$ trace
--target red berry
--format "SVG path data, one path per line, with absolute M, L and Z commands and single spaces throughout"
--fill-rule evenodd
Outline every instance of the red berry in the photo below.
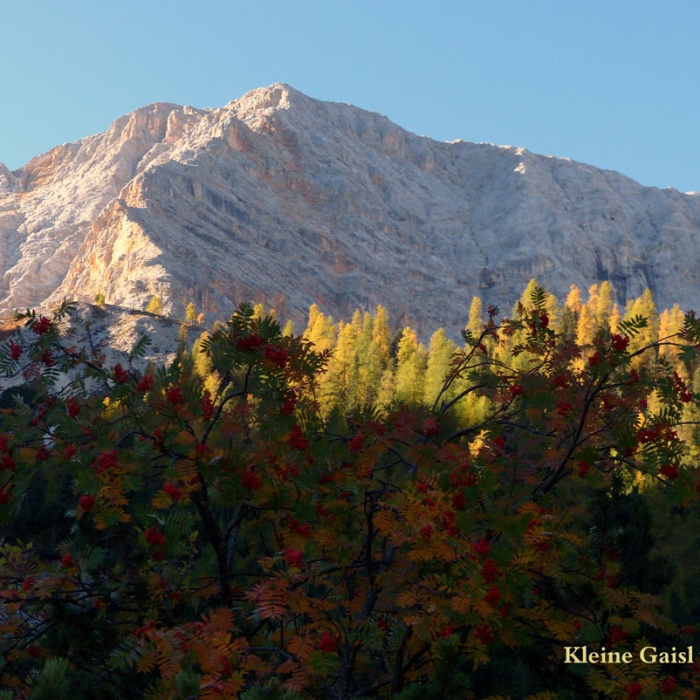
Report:
M 40 318 L 34 322 L 32 326 L 32 330 L 38 335 L 42 335 L 48 332 L 51 328 L 51 321 L 47 318 L 41 315 Z
M 94 509 L 96 500 L 93 495 L 84 495 L 79 498 L 79 505 L 83 511 L 88 512 L 92 511 Z
M 144 532 L 144 536 L 146 540 L 150 545 L 157 546 L 165 546 L 165 537 L 163 531 L 159 528 L 154 526 L 149 528 Z
M 175 385 L 170 385 L 166 390 L 166 398 L 168 402 L 174 405 L 178 405 L 184 402 L 184 398 L 181 391 L 180 387 Z
M 496 562 L 491 559 L 487 559 L 483 564 L 482 573 L 484 580 L 488 583 L 493 583 L 502 573 Z
M 117 363 L 113 369 L 114 379 L 116 383 L 121 384 L 125 383 L 129 380 L 130 376 L 128 372 L 124 370 L 120 363 Z
M 294 425 L 291 431 L 290 437 L 288 439 L 289 444 L 296 449 L 301 450 L 305 450 L 308 446 L 308 441 L 303 435 L 302 431 L 299 425 Z
M 110 450 L 102 453 L 97 457 L 93 466 L 99 475 L 117 466 L 118 463 L 116 450 Z
M 10 341 L 9 346 L 11 359 L 15 360 L 19 360 L 23 352 L 23 348 L 21 344 L 17 344 L 13 341 Z
M 140 380 L 137 385 L 137 391 L 144 392 L 150 390 L 153 386 L 154 380 L 152 374 L 145 374 Z
M 675 480 L 679 474 L 677 465 L 671 464 L 665 464 L 659 470 L 661 474 L 671 481 Z
M 494 641 L 494 636 L 489 625 L 487 624 L 482 624 L 484 625 L 478 626 L 474 629 L 474 633 L 479 642 L 485 646 L 487 646 Z
M 632 682 L 625 687 L 625 691 L 630 699 L 631 700 L 636 700 L 640 695 L 642 691 L 642 687 L 641 683 L 637 682 Z
M 181 497 L 182 493 L 180 488 L 176 485 L 172 483 L 167 483 L 164 487 L 164 491 L 170 498 L 173 502 L 177 502 Z
M 245 488 L 248 488 L 252 490 L 258 490 L 261 486 L 261 479 L 258 473 L 251 469 L 247 469 L 242 472 L 241 479 L 242 486 Z
M 320 650 L 327 653 L 331 653 L 337 651 L 337 641 L 329 631 L 323 631 L 319 644 Z
M 264 357 L 273 364 L 279 367 L 284 367 L 288 361 L 288 355 L 286 350 L 278 346 L 272 346 L 266 345 L 263 350 Z
M 421 527 L 419 531 L 422 537 L 426 539 L 430 539 L 435 529 L 433 523 L 427 523 Z
M 360 434 L 356 434 L 351 440 L 349 444 L 349 450 L 352 452 L 358 452 L 362 449 L 363 445 L 364 437 Z
M 676 682 L 674 676 L 670 676 L 665 678 L 661 685 L 661 690 L 663 695 L 670 695 L 674 690 L 676 686 Z
M 484 557 L 488 555 L 490 551 L 490 546 L 488 542 L 484 539 L 480 539 L 473 543 L 472 547 L 474 552 L 477 556 Z
M 283 550 L 283 554 L 285 561 L 288 565 L 293 567 L 300 568 L 303 566 L 303 555 L 300 549 L 288 548 Z
M 496 606 L 500 602 L 501 596 L 501 592 L 498 586 L 492 586 L 489 590 L 483 599 L 492 606 Z

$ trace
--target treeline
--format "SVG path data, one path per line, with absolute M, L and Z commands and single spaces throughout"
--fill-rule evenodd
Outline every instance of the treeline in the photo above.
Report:
M 481 336 L 489 315 L 480 297 L 474 296 L 466 316 L 461 342 L 455 342 L 443 327 L 435 330 L 426 344 L 420 340 L 416 330 L 408 326 L 395 333 L 386 309 L 379 304 L 373 312 L 356 310 L 350 321 L 338 320 L 322 312 L 317 304 L 311 305 L 303 337 L 313 343 L 316 351 L 329 353 L 327 370 L 320 378 L 317 398 L 325 416 L 335 409 L 345 412 L 353 412 L 371 406 L 383 409 L 399 404 L 432 407 L 442 388 L 456 352 L 465 350 Z M 612 285 L 605 281 L 590 286 L 586 295 L 574 284 L 562 305 L 551 292 L 546 295 L 545 311 L 547 323 L 555 332 L 584 350 L 578 365 L 586 361 L 586 351 L 600 332 L 618 334 L 621 322 L 640 317 L 646 319 L 646 326 L 630 340 L 632 352 L 672 336 L 682 328 L 684 313 L 677 304 L 658 313 L 652 292 L 648 289 L 621 309 L 615 301 Z M 527 355 L 516 356 L 523 332 L 502 339 L 496 345 L 490 337 L 483 340 L 485 349 L 495 361 L 526 369 Z M 662 344 L 655 353 L 645 353 L 644 362 L 648 364 L 661 359 L 670 363 L 684 381 L 692 382 L 687 366 L 679 359 L 679 351 Z M 461 403 L 462 419 L 473 420 L 484 407 L 478 396 Z M 519 305 L 527 306 L 538 283 L 532 279 L 510 312 L 510 318 L 517 318 Z M 206 357 L 202 356 L 195 361 L 203 374 L 209 372 Z M 276 314 L 258 303 L 254 312 L 259 319 L 266 313 Z M 297 330 L 291 322 L 287 322 L 283 333 L 290 336 Z M 449 400 L 450 396 L 443 394 L 440 400 Z

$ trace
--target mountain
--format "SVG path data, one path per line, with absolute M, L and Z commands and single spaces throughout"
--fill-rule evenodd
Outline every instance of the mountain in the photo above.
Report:
M 261 301 L 302 325 L 311 302 L 337 318 L 348 318 L 354 309 L 386 305 L 395 324 L 411 325 L 424 334 L 444 324 L 452 333 L 464 325 L 473 294 L 508 311 L 533 276 L 563 301 L 572 283 L 586 290 L 590 284 L 609 278 L 621 303 L 651 287 L 659 306 L 697 307 L 700 293 L 700 195 L 645 187 L 622 175 L 564 159 L 537 155 L 520 148 L 460 141 L 444 143 L 411 134 L 380 115 L 348 105 L 316 101 L 281 83 L 253 91 L 219 109 L 197 109 L 158 102 L 118 119 L 107 132 L 57 147 L 12 173 L 0 164 L 0 311 L 53 304 L 65 296 L 89 302 L 100 292 L 110 304 L 143 310 L 153 295 L 162 297 L 165 311 L 181 319 L 190 300 L 210 319 L 226 317 L 241 300 Z

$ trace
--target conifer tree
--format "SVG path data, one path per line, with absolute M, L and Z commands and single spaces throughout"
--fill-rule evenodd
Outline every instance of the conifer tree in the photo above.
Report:
M 572 284 L 566 300 L 565 305 L 572 313 L 576 314 L 580 313 L 582 305 L 582 299 L 580 290 L 577 286 Z
M 321 404 L 327 412 L 336 407 L 345 412 L 355 409 L 358 405 L 357 387 L 358 379 L 358 366 L 356 348 L 356 333 L 354 324 L 340 321 L 338 325 L 338 335 L 334 350 L 328 364 L 328 370 L 323 378 L 321 385 Z
M 514 356 L 513 352 L 515 348 L 521 345 L 526 341 L 527 335 L 527 330 L 523 328 L 502 339 L 499 347 L 495 348 L 494 353 L 494 357 L 500 362 L 510 362 L 515 369 L 527 369 L 530 361 L 528 353 L 519 353 Z M 529 281 L 519 299 L 513 307 L 511 315 L 511 319 L 518 319 L 520 314 L 520 310 L 531 305 L 531 300 L 533 295 L 538 288 L 537 282 L 534 278 Z
M 475 338 L 478 338 L 483 330 L 484 325 L 483 308 L 482 299 L 478 296 L 473 296 L 470 306 L 468 322 L 466 328 Z
M 561 312 L 560 329 L 563 337 L 574 342 L 577 332 L 578 321 L 582 305 L 580 289 L 575 285 L 571 285 L 570 290 Z
M 635 351 L 654 343 L 658 338 L 659 321 L 653 296 L 651 291 L 648 287 L 640 297 L 628 302 L 625 316 L 625 320 L 629 320 L 633 318 L 641 316 L 647 320 L 647 325 L 643 328 L 631 339 L 630 346 L 631 351 Z M 653 353 L 646 353 L 643 358 L 635 358 L 633 361 L 633 366 L 638 367 L 642 365 L 648 365 L 655 360 Z
M 371 313 L 365 312 L 360 319 L 353 315 L 353 325 L 356 331 L 356 340 L 355 347 L 358 371 L 356 391 L 358 406 L 366 406 L 375 403 L 378 391 L 382 373 L 386 365 L 382 358 L 380 350 L 373 337 L 373 331 L 374 321 Z
M 547 293 L 545 308 L 549 318 L 549 326 L 559 332 L 561 325 L 561 310 L 558 303 L 557 297 L 551 293 Z
M 595 312 L 596 324 L 599 329 L 608 328 L 613 306 L 613 289 L 611 284 L 607 279 L 599 285 L 595 306 Z
M 622 318 L 617 304 L 615 303 L 612 308 L 610 316 L 609 324 L 610 332 L 613 334 L 617 334 L 619 331 L 619 325 Z
M 381 360 L 385 365 L 388 364 L 391 354 L 391 333 L 389 329 L 388 316 L 386 310 L 382 305 L 378 305 L 374 315 L 372 334 L 373 341 L 376 346 Z
M 576 330 L 576 341 L 579 346 L 587 346 L 592 343 L 597 329 L 595 311 L 595 299 L 593 304 L 586 303 L 582 305 L 579 315 Z
M 309 309 L 308 317 L 307 330 L 312 328 L 318 317 L 322 313 L 319 307 L 316 303 L 312 303 Z
M 684 314 L 677 303 L 670 309 L 665 309 L 659 317 L 658 332 L 659 341 L 682 330 L 684 319 Z M 676 361 L 680 352 L 678 348 L 664 345 L 660 347 L 659 353 L 660 357 L 664 357 L 674 362 L 674 366 L 678 367 L 680 363 Z
M 209 331 L 204 331 L 197 339 L 194 343 L 191 352 L 193 372 L 198 376 L 204 380 L 204 388 L 209 391 L 212 396 L 216 393 L 220 382 L 220 375 L 214 370 L 211 356 L 204 349 L 210 336 Z
M 598 332 L 609 327 L 609 320 L 612 307 L 612 289 L 609 282 L 605 281 L 601 285 L 592 284 L 589 289 L 589 294 L 587 302 L 581 305 L 577 326 L 577 343 L 582 346 L 590 345 Z
M 416 332 L 409 327 L 405 327 L 399 339 L 397 351 L 397 364 L 395 377 L 396 381 L 396 399 L 400 402 L 415 406 L 420 405 L 424 399 L 423 380 L 427 363 L 427 353 L 425 349 L 418 341 Z
M 335 343 L 336 329 L 332 317 L 328 316 L 322 313 L 317 305 L 313 304 L 310 308 L 309 315 L 309 321 L 304 336 L 307 340 L 313 343 L 317 352 L 324 352 L 332 349 Z
M 163 307 L 161 297 L 156 295 L 153 295 L 150 300 L 148 305 L 146 309 L 147 312 L 159 315 L 162 315 L 163 311 Z
M 424 382 L 425 389 L 424 402 L 427 406 L 432 406 L 444 383 L 449 370 L 452 356 L 456 348 L 454 342 L 447 338 L 444 329 L 440 328 L 431 336 Z
M 395 361 L 391 358 L 386 367 L 381 374 L 375 400 L 375 404 L 380 411 L 384 411 L 393 403 L 396 392 L 395 369 Z

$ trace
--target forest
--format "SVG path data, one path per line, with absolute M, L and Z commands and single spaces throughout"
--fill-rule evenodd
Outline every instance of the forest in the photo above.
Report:
M 438 328 L 425 345 L 409 326 L 395 333 L 383 307 L 336 322 L 313 305 L 303 333 L 279 322 L 274 311 L 247 304 L 200 336 L 191 349 L 182 341 L 173 362 L 160 366 L 143 361 L 150 339 L 142 338 L 122 361 L 110 365 L 97 347 L 74 347 L 64 328 L 76 309 L 66 301 L 51 314 L 19 313 L 20 330 L 0 345 L 0 373 L 10 385 L 0 396 L 0 698 L 180 699 L 201 698 L 359 699 L 606 698 L 695 698 L 700 687 L 697 624 L 700 617 L 699 390 L 700 321 L 677 307 L 658 313 L 649 290 L 619 310 L 608 282 L 571 292 L 562 304 L 533 280 L 506 316 L 474 297 L 458 341 Z

